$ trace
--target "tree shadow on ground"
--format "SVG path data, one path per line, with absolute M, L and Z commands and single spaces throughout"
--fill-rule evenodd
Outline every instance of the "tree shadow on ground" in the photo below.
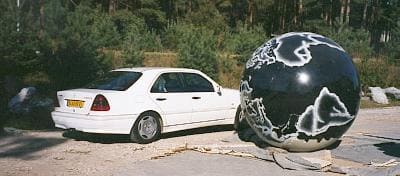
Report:
M 63 133 L 63 137 L 69 138 L 72 139 L 79 141 L 86 141 L 94 143 L 108 144 L 119 143 L 131 143 L 131 141 L 129 135 L 113 134 L 102 134 L 88 133 L 72 130 L 68 130 Z M 166 133 L 161 135 L 160 139 L 165 139 L 192 135 L 209 133 L 225 131 L 229 131 L 233 130 L 233 129 L 232 125 L 222 125 L 220 126 L 215 126 L 199 128 L 174 132 Z
M 57 146 L 67 141 L 67 139 L 58 138 L 50 137 L 41 137 L 29 136 L 22 134 L 16 135 L 6 135 L 0 136 L 0 158 L 12 157 L 21 159 L 26 160 L 32 160 L 42 157 L 35 153 Z
M 387 155 L 400 158 L 400 143 L 390 142 L 385 142 L 383 143 L 375 144 L 373 145 L 379 149 L 377 150 L 383 151 L 384 154 Z

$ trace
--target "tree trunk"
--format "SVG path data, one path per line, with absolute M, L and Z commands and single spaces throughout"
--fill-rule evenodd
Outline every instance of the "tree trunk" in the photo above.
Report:
M 378 52 L 380 48 L 379 49 L 379 44 L 380 38 L 382 31 L 378 25 L 379 18 L 380 4 L 379 0 L 375 0 L 377 1 L 372 1 L 374 2 L 372 8 L 372 14 L 371 19 L 372 25 L 370 29 L 371 33 L 371 45 L 374 46 L 375 51 Z
M 367 16 L 368 2 L 370 0 L 365 0 L 364 8 L 363 10 L 362 23 L 362 27 L 365 29 L 367 29 Z
M 39 39 L 42 39 L 44 34 L 44 0 L 40 0 L 40 24 Z
M 189 0 L 188 9 L 188 13 L 191 13 L 192 9 L 192 2 L 193 1 Z
M 346 10 L 346 19 L 345 24 L 347 24 L 348 26 L 350 17 L 349 14 L 350 16 L 350 1 L 352 0 L 347 0 L 346 3 L 346 7 L 347 5 Z
M 298 0 L 295 0 L 293 5 L 294 9 L 294 25 L 297 26 L 298 16 Z
M 281 29 L 283 29 L 280 31 L 285 31 L 285 22 L 286 18 L 285 20 L 286 12 L 287 1 L 285 0 L 283 0 L 283 6 L 282 4 L 283 12 L 281 15 L 282 19 L 282 25 Z
M 303 19 L 302 20 L 303 12 L 303 0 L 299 0 L 299 16 L 300 24 L 302 27 L 302 23 Z
M 333 0 L 330 0 L 329 13 L 328 25 L 331 26 L 332 26 L 332 22 L 334 17 L 333 16 Z
M 345 4 L 346 0 L 341 0 L 341 8 L 339 22 L 341 24 L 343 24 L 344 19 L 345 7 L 346 7 Z
M 254 3 L 253 0 L 249 0 L 247 1 L 248 3 L 248 21 L 249 25 L 252 25 L 253 21 L 253 12 L 254 14 L 253 3 Z
M 117 4 L 117 0 L 109 0 L 109 14 L 111 14 L 115 12 Z

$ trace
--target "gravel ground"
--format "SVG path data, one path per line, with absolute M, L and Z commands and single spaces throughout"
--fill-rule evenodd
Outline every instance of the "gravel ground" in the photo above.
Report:
M 0 137 L 0 176 L 7 175 L 17 176 L 34 175 L 43 176 L 50 175 L 146 175 L 151 169 L 151 163 L 160 162 L 159 168 L 163 168 L 167 171 L 169 167 L 174 168 L 179 161 L 185 162 L 178 168 L 185 169 L 188 163 L 182 158 L 186 158 L 195 164 L 208 161 L 215 162 L 220 159 L 211 157 L 203 157 L 203 159 L 195 160 L 202 155 L 209 155 L 190 151 L 186 155 L 176 154 L 161 158 L 156 156 L 161 156 L 175 148 L 185 146 L 252 147 L 256 147 L 253 143 L 230 140 L 237 136 L 229 125 L 190 130 L 166 134 L 159 140 L 150 144 L 144 145 L 129 142 L 128 136 L 122 135 L 100 135 L 66 131 L 25 131 L 17 130 L 7 135 Z M 398 129 L 400 125 L 400 107 L 379 109 L 365 109 L 361 110 L 355 122 L 344 138 L 340 146 L 332 151 L 339 155 L 349 151 L 349 147 L 353 147 L 360 143 L 358 138 L 379 139 L 388 141 L 398 147 L 400 139 L 400 133 Z M 252 167 L 245 167 L 250 171 L 255 166 L 262 166 L 262 161 L 246 158 L 240 158 L 235 159 L 226 159 L 222 161 L 232 160 L 233 164 L 239 166 L 242 162 L 245 166 L 251 163 Z M 353 160 L 346 155 L 334 159 L 337 165 L 360 167 L 364 165 L 361 161 Z M 384 156 L 391 156 L 399 159 L 398 152 L 382 151 Z M 288 175 L 303 175 L 302 172 L 295 172 L 290 171 Z M 201 175 L 199 168 L 196 174 L 188 171 L 182 173 L 193 173 L 189 175 Z M 270 170 L 279 169 L 277 165 L 271 166 Z M 168 157 L 172 164 L 166 165 Z M 226 157 L 234 156 L 221 156 L 220 160 Z M 136 172 L 129 174 L 132 169 Z

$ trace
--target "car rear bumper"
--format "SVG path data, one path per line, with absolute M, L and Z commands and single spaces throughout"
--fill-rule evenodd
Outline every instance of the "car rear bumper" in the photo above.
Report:
M 129 134 L 132 127 L 134 123 L 138 116 L 137 114 L 129 115 L 102 116 L 98 116 L 81 114 L 68 113 L 64 112 L 52 111 L 51 115 L 56 127 L 64 129 L 75 129 L 79 131 L 87 132 L 92 133 L 98 133 L 121 134 Z

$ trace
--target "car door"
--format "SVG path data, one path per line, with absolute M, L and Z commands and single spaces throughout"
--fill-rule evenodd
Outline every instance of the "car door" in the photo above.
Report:
M 224 111 L 230 108 L 227 106 L 228 102 L 224 101 L 222 96 L 216 92 L 215 88 L 211 82 L 201 75 L 196 73 L 182 73 L 182 75 L 185 85 L 186 92 L 191 96 L 193 108 L 192 123 L 196 123 L 213 121 L 225 119 Z
M 187 124 L 191 123 L 192 103 L 192 95 L 186 94 L 184 88 L 182 80 L 180 74 L 172 72 L 173 73 L 164 73 L 159 76 L 153 85 L 150 91 L 150 95 L 154 102 L 159 106 L 162 111 L 162 114 L 165 126 L 169 126 Z

